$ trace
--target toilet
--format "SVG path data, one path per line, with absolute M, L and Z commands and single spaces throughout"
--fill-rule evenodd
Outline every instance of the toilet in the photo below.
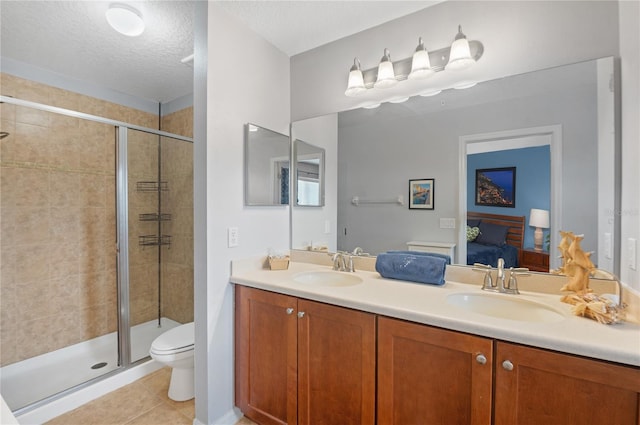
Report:
M 156 338 L 153 342 L 150 349 L 150 356 L 155 360 L 163 364 L 172 368 L 172 372 L 168 394 L 169 398 L 175 401 L 184 401 L 192 399 L 195 391 L 194 382 L 194 342 L 195 336 L 194 327 L 194 323 L 190 322 L 173 328 L 165 332 Z

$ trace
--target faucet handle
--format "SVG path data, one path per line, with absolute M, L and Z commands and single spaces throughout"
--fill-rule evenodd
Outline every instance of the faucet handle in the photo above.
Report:
M 494 285 L 491 275 L 492 268 L 490 265 L 486 265 L 479 263 L 474 263 L 472 270 L 479 272 L 485 272 L 484 280 L 482 288 L 484 290 L 496 290 L 496 285 Z
M 510 274 L 508 283 L 505 287 L 505 292 L 513 294 L 519 294 L 518 286 L 517 281 L 517 276 L 529 276 L 530 274 L 528 268 L 513 268 L 513 266 L 510 270 Z
M 485 272 L 489 271 L 493 268 L 489 265 L 487 265 L 479 263 L 475 263 L 473 264 L 473 268 L 472 270 L 476 271 Z

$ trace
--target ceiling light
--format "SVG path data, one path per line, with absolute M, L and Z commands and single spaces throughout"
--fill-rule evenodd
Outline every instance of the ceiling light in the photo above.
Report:
M 360 65 L 360 61 L 356 58 L 354 58 L 354 63 L 350 70 L 348 81 L 348 86 L 345 92 L 345 96 L 356 96 L 365 92 L 366 88 L 364 82 L 363 76 Z
M 393 64 L 390 59 L 390 55 L 389 50 L 385 47 L 383 57 L 382 57 L 378 67 L 378 73 L 376 81 L 374 85 L 375 88 L 389 88 L 395 86 L 398 82 L 395 77 L 395 73 L 394 71 Z
M 410 97 L 400 97 L 402 98 L 397 98 L 389 100 L 390 103 L 399 104 L 397 103 L 402 103 L 406 102 L 409 98 Z
M 459 25 L 458 33 L 455 38 L 453 43 L 452 43 L 448 62 L 445 69 L 450 70 L 458 70 L 465 69 L 476 63 L 475 59 L 471 56 L 470 51 L 469 43 L 466 38 L 461 29 L 461 25 Z
M 378 103 L 374 103 L 376 104 L 371 104 L 364 106 L 363 107 L 363 108 L 368 109 L 373 109 L 377 108 L 382 104 Z
M 145 27 L 142 15 L 138 10 L 125 4 L 115 3 L 117 4 L 111 4 L 106 12 L 106 18 L 111 27 L 120 33 L 129 36 L 138 36 L 144 31 Z
M 431 67 L 429 58 L 429 54 L 426 49 L 423 43 L 422 37 L 419 37 L 419 43 L 413 55 L 412 59 L 412 63 L 411 72 L 408 76 L 409 79 L 423 79 L 428 77 L 434 74 L 435 72 Z

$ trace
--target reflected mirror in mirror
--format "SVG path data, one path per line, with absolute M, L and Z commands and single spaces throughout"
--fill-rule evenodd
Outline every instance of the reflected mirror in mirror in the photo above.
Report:
M 294 142 L 295 171 L 294 188 L 294 192 L 296 195 L 296 201 L 295 205 L 317 207 L 324 205 L 324 163 L 325 153 L 324 149 L 297 139 Z
M 245 124 L 245 159 L 244 163 L 245 191 L 245 205 L 255 206 L 289 205 L 290 142 L 288 136 L 253 124 Z
M 329 232 L 302 210 L 292 216 L 292 249 L 304 249 L 309 240 L 326 239 L 339 250 L 351 251 L 358 246 L 373 254 L 390 250 L 407 249 L 407 242 L 417 241 L 456 244 L 454 263 L 467 264 L 466 255 L 459 255 L 466 247 L 466 211 L 478 211 L 472 200 L 461 199 L 461 193 L 470 193 L 468 179 L 460 175 L 463 169 L 475 177 L 475 171 L 467 168 L 467 155 L 478 155 L 467 148 L 488 134 L 526 134 L 537 127 L 558 129 L 560 149 L 554 149 L 553 142 L 536 140 L 533 145 L 548 145 L 545 164 L 535 165 L 526 173 L 524 166 L 518 168 L 516 185 L 519 210 L 482 206 L 480 212 L 524 216 L 524 249 L 533 248 L 534 228 L 528 223 L 531 208 L 548 209 L 551 214 L 550 228 L 544 230 L 544 237 L 565 230 L 586 234 L 581 247 L 586 251 L 593 251 L 592 258 L 599 268 L 616 272 L 619 266 L 619 224 L 614 212 L 619 202 L 619 168 L 614 165 L 619 152 L 614 112 L 616 79 L 613 58 L 603 58 L 484 82 L 465 90 L 445 90 L 439 96 L 427 97 L 416 96 L 401 104 L 386 103 L 375 109 L 360 109 L 336 113 L 337 120 L 327 120 L 327 116 L 292 123 L 292 133 L 297 134 L 299 128 L 314 128 L 318 133 L 322 119 L 324 133 L 337 133 L 337 159 L 328 158 L 326 179 L 337 178 L 337 185 L 326 186 L 325 203 L 334 207 L 338 225 Z M 432 176 L 438 183 L 434 210 L 411 210 L 395 202 L 353 203 L 354 197 L 376 201 L 393 200 L 407 193 L 408 180 Z M 528 143 L 512 146 L 505 140 L 497 140 L 495 151 L 506 151 L 527 158 Z M 537 171 L 547 173 L 547 190 L 540 191 L 526 183 L 538 180 Z M 558 266 L 556 242 L 551 238 L 549 256 L 552 268 Z M 468 165 L 479 168 L 494 168 L 514 166 L 508 158 L 505 163 Z M 611 235 L 611 243 L 605 243 L 605 234 Z M 610 252 L 605 252 L 604 245 L 612 247 Z M 322 220 L 333 212 L 328 210 Z

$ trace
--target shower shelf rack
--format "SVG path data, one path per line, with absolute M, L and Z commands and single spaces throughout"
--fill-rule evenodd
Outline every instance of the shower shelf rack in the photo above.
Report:
M 152 222 L 156 222 L 171 221 L 173 216 L 169 213 L 142 213 L 144 214 L 139 214 L 139 220 L 141 221 Z
M 136 190 L 139 192 L 151 192 L 168 191 L 168 181 L 137 181 L 136 184 Z
M 168 235 L 160 235 L 162 236 L 154 235 L 140 235 L 139 238 L 139 246 L 157 246 L 170 245 L 172 236 Z

